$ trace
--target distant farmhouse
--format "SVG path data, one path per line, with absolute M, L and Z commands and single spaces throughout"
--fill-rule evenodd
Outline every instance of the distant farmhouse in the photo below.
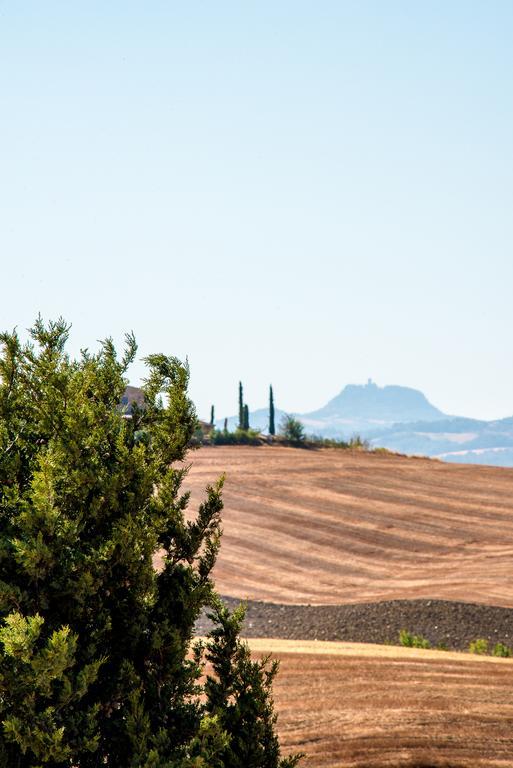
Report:
M 134 403 L 141 409 L 144 405 L 144 394 L 142 389 L 134 386 L 127 386 L 121 399 L 121 405 L 124 418 L 131 418 L 132 414 L 132 407 Z M 203 436 L 208 436 L 214 427 L 208 422 L 202 420 L 198 420 L 198 425 Z

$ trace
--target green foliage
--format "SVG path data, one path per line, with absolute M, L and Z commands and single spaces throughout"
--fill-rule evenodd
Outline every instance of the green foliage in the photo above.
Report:
M 119 405 L 126 383 L 124 376 L 137 351 L 133 336 L 127 336 L 125 353 L 120 360 L 110 339 L 103 342 L 97 355 L 84 350 L 76 361 L 64 352 L 69 329 L 62 320 L 46 325 L 39 319 L 31 331 L 31 344 L 22 344 L 16 333 L 1 333 L 0 378 L 0 724 L 0 766 L 12 768 L 97 768 L 106 764 L 120 768 L 192 768 L 224 766 L 223 757 L 228 748 L 241 767 L 247 746 L 234 737 L 222 706 L 214 706 L 200 685 L 203 666 L 201 647 L 190 649 L 195 622 L 203 608 L 215 599 L 210 575 L 219 549 L 222 480 L 210 488 L 195 515 L 186 514 L 189 498 L 180 488 L 187 470 L 181 464 L 198 421 L 187 393 L 189 370 L 178 359 L 159 354 L 148 357 L 144 407 L 133 406 L 132 418 L 125 418 Z M 252 765 L 274 767 L 280 763 L 275 752 Z M 152 561 L 157 552 L 162 556 L 162 569 L 156 573 Z M 254 709 L 255 718 L 266 717 L 265 709 Z M 253 668 L 239 670 L 241 681 Z M 226 632 L 221 622 L 216 639 Z
M 244 430 L 244 406 L 243 389 L 242 382 L 239 382 L 239 418 L 238 427 L 240 430 Z
M 280 423 L 280 433 L 286 441 L 296 445 L 304 443 L 305 439 L 304 425 L 299 420 L 290 415 L 284 415 Z
M 293 768 L 302 756 L 298 755 L 280 760 L 278 741 L 275 732 L 276 717 L 271 696 L 272 682 L 278 670 L 278 663 L 267 657 L 261 660 L 252 660 L 248 646 L 238 639 L 244 617 L 244 609 L 242 605 L 231 614 L 219 601 L 215 606 L 211 617 L 217 624 L 207 645 L 207 658 L 211 663 L 214 674 L 208 676 L 205 688 L 207 693 L 210 713 L 219 718 L 220 725 L 231 738 L 222 755 L 223 768 L 250 768 L 254 766 L 279 766 L 283 768 Z
M 213 429 L 209 436 L 210 442 L 215 445 L 260 445 L 262 442 L 261 436 L 258 430 L 251 430 L 253 429 L 243 430 L 237 429 L 233 432 L 229 432 L 227 429 L 219 430 Z
M 239 382 L 239 414 L 238 431 L 242 432 L 246 432 L 250 430 L 249 421 L 249 410 L 248 405 L 244 403 L 242 382 Z
M 348 448 L 355 450 L 369 450 L 369 442 L 361 437 L 360 435 L 356 434 L 351 437 L 348 443 Z
M 495 644 L 492 650 L 492 655 L 496 657 L 500 657 L 507 658 L 511 657 L 513 654 L 511 647 L 499 642 Z
M 402 629 L 399 634 L 400 644 L 405 647 L 419 648 L 424 649 L 429 649 L 431 646 L 430 641 L 420 635 L 416 635 L 411 633 L 406 629 Z
M 215 410 L 214 405 L 211 406 L 210 421 L 210 425 L 213 426 L 214 426 L 215 422 Z
M 483 655 L 490 653 L 493 656 L 497 657 L 508 658 L 512 656 L 513 652 L 512 648 L 500 642 L 496 643 L 490 651 L 489 641 L 484 638 L 480 638 L 471 642 L 469 646 L 469 652 L 474 654 Z
M 313 448 L 333 448 L 348 449 L 349 443 L 340 438 L 330 438 L 321 436 L 316 434 L 313 434 L 308 436 L 308 444 Z
M 369 443 L 358 435 L 353 436 L 348 441 L 341 438 L 336 438 L 324 437 L 313 434 L 304 439 L 304 444 L 313 449 L 324 448 L 334 448 L 344 450 L 356 450 L 367 451 L 371 450 Z M 375 448 L 371 452 L 380 453 L 390 453 L 387 449 L 381 448 Z
M 272 437 L 276 434 L 275 421 L 275 411 L 274 402 L 273 389 L 270 385 L 269 394 L 269 433 Z
M 471 642 L 469 646 L 469 652 L 475 654 L 483 655 L 488 653 L 489 644 L 487 639 L 480 638 Z
M 229 747 L 230 743 L 230 738 L 226 731 L 222 730 L 218 716 L 204 715 L 200 723 L 198 733 L 192 741 L 189 750 L 190 758 L 183 763 L 183 768 L 224 768 L 222 756 Z

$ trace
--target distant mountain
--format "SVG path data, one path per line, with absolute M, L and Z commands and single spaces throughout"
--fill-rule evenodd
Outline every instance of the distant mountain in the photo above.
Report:
M 388 426 L 397 422 L 432 421 L 446 418 L 446 415 L 430 403 L 422 392 L 408 387 L 394 386 L 379 387 L 370 379 L 366 385 L 348 385 L 322 408 L 303 415 L 304 423 L 322 428 L 329 425 L 331 433 L 334 428 L 347 435 L 348 431 L 356 429 L 365 431 L 381 426 Z
M 420 421 L 431 421 L 448 418 L 441 411 L 432 405 L 420 391 L 406 387 L 396 386 L 380 387 L 370 380 L 366 385 L 348 385 L 335 397 L 320 409 L 305 414 L 292 414 L 301 419 L 308 433 L 336 437 L 349 437 L 357 433 L 366 434 L 380 428 L 390 427 L 397 422 Z M 250 412 L 250 426 L 264 431 L 268 429 L 269 410 L 265 408 Z M 236 429 L 239 417 L 233 416 L 228 419 L 228 429 Z M 275 420 L 278 425 L 285 411 L 276 409 Z M 225 420 L 221 419 L 215 423 L 221 429 Z
M 358 433 L 376 447 L 384 447 L 403 453 L 437 457 L 445 461 L 513 466 L 513 417 L 489 422 L 468 418 L 448 416 L 430 403 L 423 393 L 415 389 L 399 386 L 380 387 L 370 380 L 366 385 L 348 385 L 324 406 L 314 411 L 302 414 L 292 414 L 302 421 L 308 434 L 336 438 L 348 438 Z M 264 408 L 250 413 L 250 425 L 264 432 L 268 431 L 268 409 Z M 237 427 L 238 418 L 234 416 L 228 419 L 228 427 L 231 431 Z M 277 426 L 285 412 L 276 408 L 276 420 Z M 223 428 L 223 419 L 217 421 L 218 428 Z
M 513 468 L 513 448 L 504 448 L 498 447 L 489 450 L 483 449 L 477 449 L 469 451 L 454 452 L 447 454 L 443 454 L 437 458 L 454 463 L 481 464 Z
M 453 462 L 488 464 L 503 466 L 513 466 L 513 418 L 509 418 L 487 422 L 473 419 L 453 418 L 434 422 L 425 422 L 397 424 L 368 436 L 372 445 L 386 447 L 393 450 L 405 453 L 430 456 Z

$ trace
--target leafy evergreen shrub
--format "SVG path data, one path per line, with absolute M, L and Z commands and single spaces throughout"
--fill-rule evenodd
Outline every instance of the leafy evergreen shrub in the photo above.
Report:
M 296 445 L 304 443 L 306 436 L 302 422 L 290 415 L 284 415 L 280 423 L 280 433 L 286 441 Z
M 215 445 L 260 445 L 262 441 L 261 436 L 258 430 L 249 429 L 247 430 L 236 429 L 233 433 L 226 430 L 212 430 L 209 436 L 210 442 Z
M 345 450 L 349 449 L 349 442 L 348 442 L 341 438 L 330 438 L 315 434 L 312 434 L 307 437 L 308 446 L 314 448 L 335 448 Z
M 399 636 L 400 643 L 402 646 L 415 648 L 428 649 L 431 647 L 430 641 L 420 635 L 415 635 L 411 633 L 405 629 L 401 629 Z
M 207 655 L 215 674 L 208 677 L 206 688 L 209 710 L 218 720 L 223 730 L 230 737 L 222 756 L 222 768 L 238 768 L 242 766 L 276 766 L 279 760 L 279 745 L 275 732 L 276 715 L 273 710 L 271 694 L 272 682 L 278 670 L 278 662 L 270 660 L 270 656 L 253 662 L 248 646 L 238 640 L 245 612 L 242 606 L 231 614 L 218 602 L 214 617 L 218 625 L 212 632 L 212 639 L 209 643 Z M 296 755 L 279 761 L 280 768 L 294 768 L 302 756 Z
M 180 464 L 196 424 L 195 411 L 187 396 L 188 369 L 175 358 L 155 354 L 147 358 L 148 378 L 144 388 L 145 405 L 126 418 L 119 405 L 126 384 L 124 375 L 137 350 L 133 336 L 127 336 L 125 354 L 120 361 L 110 340 L 105 341 L 97 355 L 84 350 L 78 360 L 71 360 L 64 351 L 69 329 L 62 320 L 46 325 L 39 319 L 31 332 L 32 344 L 23 345 L 15 332 L 1 334 L 0 377 L 0 723 L 0 767 L 5 768 L 104 768 L 220 768 L 225 765 L 270 768 L 295 765 L 296 758 L 281 761 L 274 731 L 270 685 L 275 666 L 255 666 L 238 638 L 239 614 L 232 618 L 216 601 L 210 576 L 220 542 L 221 482 L 207 488 L 206 497 L 193 520 L 185 517 L 189 497 L 180 490 L 187 469 Z M 203 661 L 201 646 L 191 644 L 196 619 L 205 605 L 213 605 L 216 627 L 207 648 L 215 667 L 206 685 L 202 685 Z M 162 570 L 155 571 L 152 558 L 161 552 Z M 233 681 L 231 693 L 224 696 L 225 681 Z M 166 406 L 158 397 L 165 392 Z
M 512 656 L 512 649 L 508 646 L 500 642 L 495 644 L 492 650 L 492 655 L 496 657 L 501 657 L 508 658 Z
M 469 646 L 469 652 L 475 654 L 484 654 L 488 653 L 489 644 L 487 639 L 480 638 L 471 642 Z

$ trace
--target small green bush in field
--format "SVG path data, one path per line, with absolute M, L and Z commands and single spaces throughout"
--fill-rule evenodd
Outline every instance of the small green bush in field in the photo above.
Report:
M 285 414 L 282 418 L 279 428 L 280 434 L 287 441 L 295 445 L 300 445 L 304 443 L 306 437 L 303 423 L 291 415 Z
M 349 448 L 354 449 L 369 450 L 369 442 L 365 439 L 363 439 L 360 435 L 356 434 L 350 438 L 349 443 Z
M 471 642 L 469 646 L 469 652 L 475 654 L 483 655 L 488 653 L 488 640 L 483 638 L 479 638 Z
M 431 647 L 429 640 L 425 638 L 420 635 L 415 635 L 411 633 L 406 629 L 402 629 L 399 634 L 400 644 L 405 647 L 428 649 Z
M 501 642 L 497 642 L 492 651 L 492 655 L 498 657 L 502 657 L 506 658 L 512 656 L 512 649 Z

